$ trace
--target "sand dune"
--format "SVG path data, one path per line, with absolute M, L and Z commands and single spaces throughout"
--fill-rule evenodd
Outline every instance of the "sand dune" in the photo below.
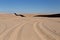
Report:
M 60 40 L 60 18 L 47 18 L 47 17 L 44 18 L 44 17 L 32 17 L 32 16 L 34 16 L 33 14 L 32 16 L 30 15 L 25 14 L 25 16 L 27 16 L 27 17 L 20 17 L 20 16 L 16 16 L 14 14 L 0 14 L 0 40 Z M 31 16 L 31 17 L 30 17 Z

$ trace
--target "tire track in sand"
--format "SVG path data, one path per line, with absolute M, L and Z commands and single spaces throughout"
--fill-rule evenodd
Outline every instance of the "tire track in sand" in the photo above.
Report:
M 20 23 L 11 28 L 7 30 L 1 35 L 0 36 L 1 38 L 2 36 L 1 40 L 17 40 L 17 35 L 20 30 L 22 30 L 23 26 L 29 22 L 30 21 L 26 22 L 23 22 L 23 24 L 20 24 Z M 15 34 L 14 35 L 14 33 L 15 33 Z M 20 33 L 20 35 L 21 35 L 21 34 Z M 13 36 L 12 37 L 12 35 L 13 35 Z M 13 37 L 14 37 L 14 38 L 13 39 Z
M 47 28 L 44 24 L 43 22 L 34 21 L 32 27 L 33 25 L 33 28 L 35 32 L 39 37 L 40 38 L 42 39 L 40 40 L 60 40 L 58 36 Z M 21 34 L 20 35 L 22 34 L 23 27 L 24 29 L 25 24 L 31 23 L 33 21 L 31 20 L 29 21 L 25 21 L 20 24 L 20 23 L 9 29 L 5 31 L 6 32 L 1 35 L 0 36 L 0 37 L 4 37 L 2 38 L 0 38 L 0 40 L 22 40 L 17 38 L 20 36 L 17 35 Z M 21 38 L 22 37 L 20 37 L 20 38 Z
M 58 36 L 57 36 L 53 33 L 44 27 L 42 22 L 35 22 L 33 26 L 35 27 L 33 27 L 36 33 L 41 39 L 42 40 L 60 40 Z M 57 37 L 57 38 L 56 39 L 56 37 Z

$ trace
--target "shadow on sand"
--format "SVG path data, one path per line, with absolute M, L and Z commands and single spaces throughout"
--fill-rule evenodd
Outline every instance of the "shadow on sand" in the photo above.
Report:
M 26 17 L 24 15 L 20 14 L 13 13 L 17 16 Z
M 49 15 L 36 15 L 33 17 L 60 17 L 60 14 L 51 14 Z
M 60 17 L 60 13 L 56 14 L 52 14 L 48 15 L 36 15 L 32 17 L 52 17 L 50 18 L 56 17 Z M 18 14 L 14 13 L 14 15 L 18 16 L 25 17 L 24 15 L 20 14 Z

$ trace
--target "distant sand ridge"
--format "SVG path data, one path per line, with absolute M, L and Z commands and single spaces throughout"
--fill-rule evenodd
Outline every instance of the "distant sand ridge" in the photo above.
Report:
M 0 14 L 0 40 L 60 40 L 60 18 L 54 18 L 40 17 L 31 17 L 33 16 L 35 15 L 31 15 L 25 14 L 23 15 L 27 17 L 14 16 L 16 15 L 13 14 Z

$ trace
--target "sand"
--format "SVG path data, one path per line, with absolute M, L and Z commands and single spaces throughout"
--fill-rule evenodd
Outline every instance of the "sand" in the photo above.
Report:
M 60 40 L 60 18 L 54 18 L 40 17 L 33 17 L 33 14 L 32 16 L 30 15 L 25 14 L 26 17 L 15 16 L 14 14 L 0 14 L 0 40 Z M 31 16 L 31 17 L 30 18 L 30 16 Z

